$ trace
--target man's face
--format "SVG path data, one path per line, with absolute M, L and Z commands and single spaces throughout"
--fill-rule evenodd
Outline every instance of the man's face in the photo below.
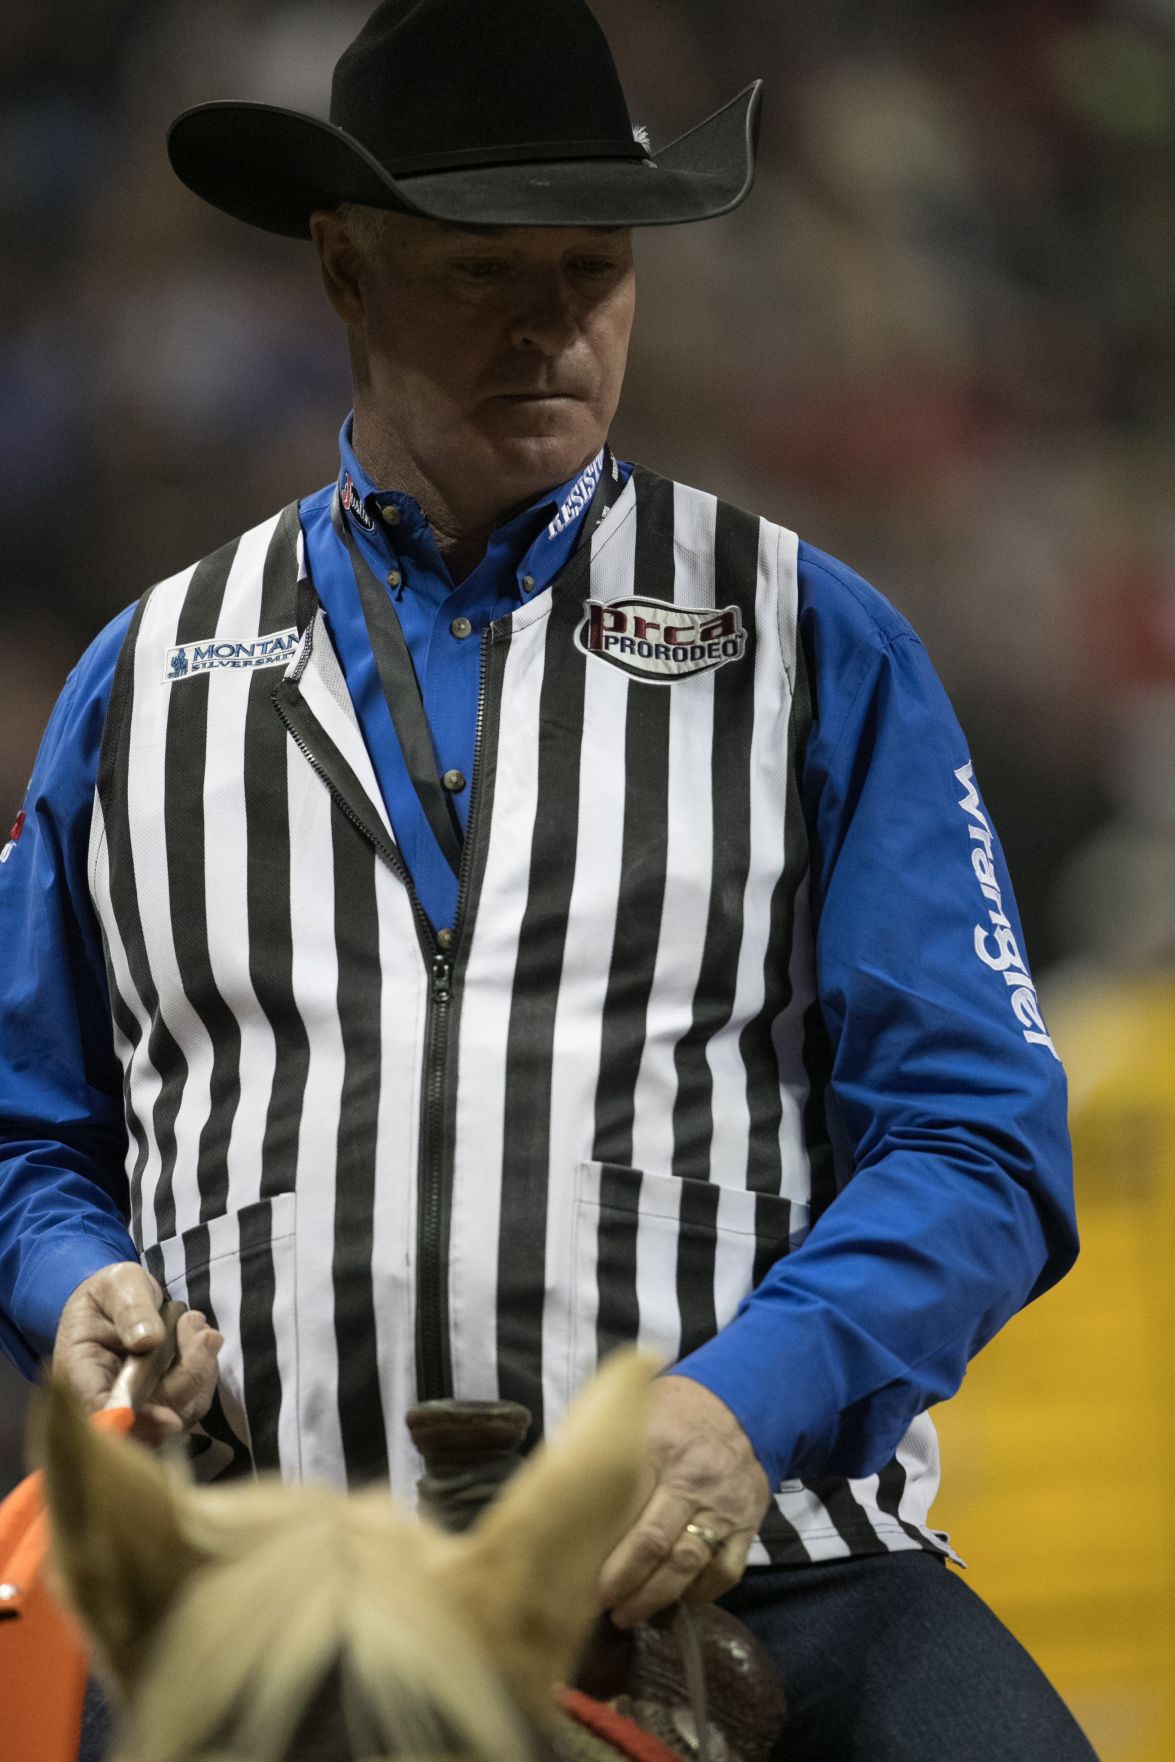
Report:
M 620 395 L 634 310 L 635 290 L 631 235 L 627 230 L 512 228 L 466 231 L 390 213 L 380 248 L 358 270 L 359 335 L 367 385 L 358 393 L 420 472 L 458 504 L 484 500 L 487 512 L 501 511 L 571 477 L 599 451 L 609 430 Z M 328 250 L 318 238 L 329 273 Z

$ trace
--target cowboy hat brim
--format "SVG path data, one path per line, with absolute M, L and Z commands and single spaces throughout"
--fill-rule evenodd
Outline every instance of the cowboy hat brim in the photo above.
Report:
M 758 82 L 650 159 L 586 158 L 473 166 L 393 177 L 355 137 L 327 121 L 280 107 L 240 102 L 207 103 L 184 112 L 167 136 L 170 162 L 182 182 L 205 201 L 250 225 L 286 236 L 308 238 L 310 214 L 351 201 L 459 225 L 636 227 L 687 223 L 716 217 L 738 207 L 753 185 L 762 82 Z

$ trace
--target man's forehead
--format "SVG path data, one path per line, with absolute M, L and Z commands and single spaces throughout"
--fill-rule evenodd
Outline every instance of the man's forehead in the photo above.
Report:
M 495 238 L 521 233 L 529 235 L 548 234 L 558 231 L 586 232 L 596 236 L 607 237 L 621 236 L 631 229 L 618 226 L 603 227 L 595 226 L 571 226 L 560 228 L 529 226 L 481 225 L 473 223 L 465 224 L 438 221 L 431 223 L 446 235 L 476 238 Z

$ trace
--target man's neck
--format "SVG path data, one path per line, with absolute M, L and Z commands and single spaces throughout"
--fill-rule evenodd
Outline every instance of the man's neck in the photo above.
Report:
M 393 488 L 415 499 L 428 521 L 436 544 L 456 585 L 468 577 L 485 556 L 489 541 L 502 516 L 497 513 L 477 521 L 462 517 L 438 488 L 419 468 L 408 453 L 391 438 L 362 424 L 357 410 L 352 433 L 352 446 L 356 459 L 370 482 L 381 489 Z
M 490 508 L 459 506 L 453 497 L 437 484 L 413 457 L 399 438 L 356 401 L 350 445 L 369 483 L 380 489 L 394 489 L 410 495 L 419 505 L 428 522 L 455 586 L 465 580 L 484 558 L 494 531 L 541 495 L 544 486 Z

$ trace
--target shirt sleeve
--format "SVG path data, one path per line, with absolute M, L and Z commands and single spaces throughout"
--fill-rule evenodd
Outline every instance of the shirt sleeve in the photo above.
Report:
M 88 890 L 87 855 L 100 746 L 117 658 L 134 608 L 108 625 L 70 676 L 49 722 L 18 821 L 0 859 L 0 1049 L 0 1348 L 26 1375 L 35 1376 L 38 1358 L 50 1352 L 64 1302 L 84 1277 L 117 1260 L 138 1259 L 127 1229 L 126 1136 L 101 937 Z
M 813 715 L 801 772 L 820 1010 L 806 1060 L 828 1129 L 829 1204 L 820 1209 L 819 1168 L 814 1168 L 814 1223 L 802 1245 L 775 1265 L 723 1331 L 676 1367 L 717 1393 L 741 1421 L 774 1487 L 789 1477 L 830 1473 L 858 1477 L 879 1472 L 918 1413 L 957 1390 L 969 1360 L 1017 1310 L 1067 1272 L 1077 1252 L 1064 1076 L 1039 1010 L 1003 854 L 976 786 L 963 735 L 921 642 L 891 606 L 843 565 L 801 545 L 800 636 Z

